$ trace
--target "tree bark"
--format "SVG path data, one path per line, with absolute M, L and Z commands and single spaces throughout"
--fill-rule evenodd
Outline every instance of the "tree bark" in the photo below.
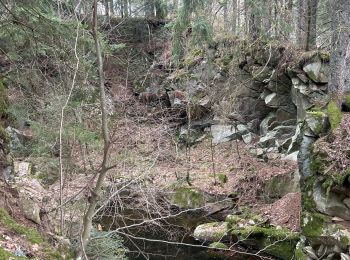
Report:
M 154 0 L 145 0 L 145 16 L 148 18 L 154 18 L 155 16 L 155 5 Z
M 128 4 L 128 0 L 123 0 L 123 17 L 128 17 L 129 15 Z
M 84 254 L 84 249 L 88 243 L 90 236 L 91 229 L 92 225 L 92 220 L 101 191 L 102 186 L 105 179 L 106 174 L 108 170 L 108 154 L 110 145 L 110 141 L 108 125 L 108 117 L 106 109 L 106 99 L 104 79 L 103 68 L 103 61 L 102 54 L 97 32 L 97 0 L 94 0 L 93 9 L 92 34 L 94 39 L 97 58 L 99 80 L 100 100 L 102 119 L 101 128 L 103 136 L 104 143 L 103 156 L 103 160 L 101 165 L 101 169 L 99 173 L 97 173 L 97 180 L 94 188 L 92 189 L 90 198 L 88 208 L 83 218 L 83 226 L 81 238 L 81 246 L 80 250 L 78 254 L 81 258 Z
M 300 49 L 306 50 L 310 50 L 316 48 L 316 32 L 317 12 L 318 0 L 299 0 L 299 7 L 298 12 L 299 10 L 298 25 L 298 45 Z
M 316 40 L 317 34 L 316 36 L 317 31 L 316 30 L 317 26 L 316 21 L 317 23 L 317 12 L 318 0 L 309 0 L 308 3 L 308 24 L 307 39 L 307 43 L 306 50 L 316 49 Z
M 105 17 L 106 15 L 109 19 L 110 15 L 110 10 L 109 3 L 110 5 L 109 0 L 104 0 L 105 12 Z
M 298 38 L 297 36 L 298 46 L 299 48 L 305 50 L 307 46 L 307 39 L 308 25 L 308 21 L 307 17 L 308 13 L 307 14 L 308 6 L 308 0 L 299 0 L 298 13 L 299 13 L 298 22 Z
M 231 30 L 234 35 L 236 35 L 237 27 L 237 9 L 238 11 L 237 4 L 237 0 L 232 0 L 232 16 L 231 21 L 232 19 L 231 24 L 232 24 L 231 26 Z
M 330 94 L 333 99 L 340 99 L 346 92 L 350 91 L 350 22 L 350 2 L 347 0 L 332 0 L 332 4 L 331 9 L 332 12 L 331 17 L 332 17 L 331 24 L 333 34 L 332 37 L 332 50 L 330 64 L 331 71 L 330 76 L 330 80 L 328 85 L 328 89 Z
M 110 12 L 111 15 L 114 15 L 115 11 L 114 13 L 114 1 L 113 0 L 109 0 L 109 4 Z

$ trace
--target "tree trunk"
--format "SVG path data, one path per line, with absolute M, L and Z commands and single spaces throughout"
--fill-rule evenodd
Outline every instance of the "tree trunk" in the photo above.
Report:
M 154 4 L 154 0 L 145 0 L 145 16 L 148 18 L 154 18 L 155 14 L 154 10 L 155 8 Z
M 237 8 L 236 13 L 237 19 L 236 30 L 236 34 L 240 34 L 241 30 L 241 0 L 237 0 Z
M 115 11 L 114 13 L 114 1 L 113 0 L 109 0 L 109 4 L 110 12 L 111 15 L 114 15 Z
M 237 0 L 232 0 L 232 12 L 231 25 L 232 23 L 231 28 L 231 30 L 234 35 L 236 35 L 237 27 L 237 15 L 238 17 L 237 12 L 238 8 L 237 7 Z
M 123 0 L 123 17 L 128 17 L 129 16 L 128 5 L 128 0 Z
M 307 17 L 308 13 L 308 0 L 299 0 L 298 13 L 299 13 L 298 22 L 298 38 L 297 36 L 298 43 L 298 47 L 301 49 L 305 50 L 307 46 L 307 41 L 308 25 L 308 21 Z
M 331 23 L 333 35 L 332 36 L 332 49 L 330 65 L 331 71 L 330 76 L 330 80 L 328 85 L 328 89 L 330 94 L 333 99 L 340 99 L 346 92 L 350 91 L 350 41 L 350 2 L 347 0 L 332 0 L 333 2 L 331 7 L 332 15 L 331 14 L 332 19 Z
M 104 0 L 105 12 L 105 17 L 106 15 L 109 19 L 110 16 L 110 13 L 109 0 Z
M 224 31 L 227 32 L 228 26 L 228 3 L 226 3 L 228 2 L 224 3 L 223 10 L 224 15 L 223 13 L 224 18 L 223 16 L 224 20 Z
M 308 3 L 308 26 L 307 39 L 307 43 L 306 50 L 316 49 L 316 28 L 317 16 L 317 12 L 318 0 L 309 0 Z
M 155 0 L 155 4 L 156 18 L 161 19 L 165 19 L 167 14 L 167 7 L 166 3 L 165 3 L 161 0 Z
M 104 143 L 103 156 L 103 160 L 101 165 L 101 169 L 99 173 L 97 173 L 97 180 L 95 186 L 91 192 L 91 196 L 89 200 L 90 203 L 86 212 L 83 218 L 83 226 L 81 238 L 81 246 L 80 250 L 78 254 L 81 258 L 84 254 L 84 250 L 89 241 L 92 224 L 92 220 L 101 191 L 102 186 L 108 169 L 108 155 L 110 143 L 109 131 L 108 126 L 108 117 L 106 109 L 106 99 L 103 69 L 103 61 L 101 49 L 97 31 L 97 0 L 94 0 L 93 10 L 92 33 L 94 39 L 97 58 L 99 80 L 100 100 L 102 120 L 101 126 L 102 130 Z

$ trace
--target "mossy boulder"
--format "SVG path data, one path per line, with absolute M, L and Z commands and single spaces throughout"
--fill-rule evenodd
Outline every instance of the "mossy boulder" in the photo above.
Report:
M 325 63 L 317 56 L 316 56 L 304 65 L 303 69 L 307 76 L 313 81 L 317 83 L 327 83 L 330 71 L 329 68 L 329 63 Z
M 338 126 L 340 123 L 342 118 L 342 114 L 341 113 L 340 108 L 335 101 L 330 101 L 327 106 L 327 112 L 330 124 L 332 130 L 335 130 Z
M 301 220 L 302 227 L 303 233 L 308 240 L 312 245 L 319 245 L 321 244 L 327 246 L 337 246 L 344 250 L 350 246 L 350 232 L 347 228 L 335 223 L 332 223 L 332 218 L 328 216 L 319 213 L 303 212 Z
M 326 133 L 328 130 L 329 123 L 328 122 L 327 114 L 321 111 L 309 111 L 307 112 L 306 113 L 305 120 L 307 125 L 314 134 L 318 136 L 323 133 Z
M 288 260 L 293 258 L 295 247 L 299 239 L 299 233 L 293 232 L 287 229 L 270 225 L 259 215 L 245 214 L 240 215 L 227 215 L 226 220 L 229 225 L 230 234 L 243 244 L 252 247 L 279 258 Z
M 175 188 L 174 195 L 172 196 L 172 200 L 174 204 L 175 204 L 181 208 L 196 208 L 204 206 L 205 202 L 205 197 L 203 193 L 202 192 L 190 187 L 177 187 L 179 188 Z
M 264 252 L 274 256 L 280 259 L 289 260 L 293 258 L 296 245 L 299 240 L 299 233 L 293 232 L 287 229 L 270 226 L 263 227 L 257 226 L 248 226 L 240 228 L 232 228 L 231 234 L 237 236 L 240 241 L 244 244 L 251 245 Z
M 227 240 L 229 232 L 229 224 L 226 222 L 211 222 L 213 223 L 208 223 L 202 224 L 196 227 L 193 234 L 194 237 L 199 240 L 209 242 L 218 242 L 222 241 Z
M 30 242 L 34 244 L 38 244 L 43 243 L 44 239 L 42 237 L 35 229 L 29 228 L 17 223 L 4 209 L 0 208 L 0 221 L 1 225 L 7 229 L 11 230 L 11 231 L 20 235 L 22 235 Z
M 210 244 L 209 247 L 216 249 L 228 249 L 228 248 L 224 243 L 220 242 L 214 242 Z

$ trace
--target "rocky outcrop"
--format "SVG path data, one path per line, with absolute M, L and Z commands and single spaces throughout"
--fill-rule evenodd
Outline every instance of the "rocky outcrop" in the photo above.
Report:
M 340 258 L 345 259 L 348 257 L 350 236 L 350 211 L 348 203 L 350 200 L 350 192 L 348 192 L 349 182 L 349 173 L 350 162 L 348 158 L 349 144 L 348 140 L 350 132 L 350 120 L 349 116 L 344 114 L 340 125 L 331 133 L 320 138 L 317 141 L 315 137 L 308 137 L 309 132 L 304 132 L 304 139 L 300 159 L 300 168 L 302 175 L 301 187 L 303 195 L 302 227 L 303 233 L 306 238 L 303 244 L 309 248 L 307 255 L 315 254 L 317 257 L 326 256 L 330 259 Z M 319 126 L 313 129 L 309 123 L 311 130 L 319 129 L 323 126 L 325 111 L 317 112 L 317 120 Z
M 257 250 L 261 253 L 268 254 L 278 258 L 279 259 L 289 260 L 293 258 L 295 247 L 299 239 L 299 234 L 277 226 L 270 225 L 260 215 L 228 215 L 225 220 L 225 222 L 215 222 L 198 225 L 193 234 L 196 239 L 206 242 L 221 242 L 228 243 L 231 241 L 237 241 L 236 244 L 244 245 Z

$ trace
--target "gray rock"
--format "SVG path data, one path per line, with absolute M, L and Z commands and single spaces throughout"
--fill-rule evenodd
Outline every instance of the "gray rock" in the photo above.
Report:
M 270 67 L 266 66 L 261 66 L 253 65 L 255 66 L 251 66 L 251 68 L 250 68 L 253 79 L 260 82 L 264 82 L 267 83 L 271 76 L 273 71 L 272 70 Z
M 272 124 L 272 123 L 276 121 L 276 113 L 274 112 L 270 112 L 262 121 L 260 124 L 260 135 L 264 136 L 264 134 L 265 136 L 270 129 L 271 131 L 270 127 Z
M 281 156 L 281 154 L 279 153 L 267 153 L 266 156 L 267 159 L 270 160 L 275 160 L 280 158 Z
M 213 143 L 216 144 L 236 139 L 241 138 L 241 136 L 246 134 L 250 132 L 249 131 L 247 127 L 241 124 L 240 124 L 236 126 L 232 125 L 212 125 L 210 129 L 211 130 L 211 134 L 213 138 Z
M 289 93 L 292 85 L 292 83 L 289 77 L 284 73 L 281 73 L 277 71 L 279 70 L 275 70 L 272 75 L 270 79 L 267 87 L 270 91 L 275 92 L 278 94 L 280 94 L 284 95 Z
M 279 102 L 275 100 L 277 100 L 277 93 L 270 93 L 272 94 L 268 94 L 265 98 L 264 100 L 266 105 L 274 107 L 277 107 L 279 104 Z
M 258 143 L 258 146 L 261 147 L 270 147 L 275 145 L 276 143 L 276 138 L 277 132 L 275 131 L 269 131 L 265 136 L 261 137 Z
M 9 167 L 4 168 L 2 174 L 3 172 L 3 176 L 6 183 L 13 183 L 15 180 L 15 176 L 13 174 L 13 167 L 11 166 L 7 166 Z
M 314 250 L 311 246 L 307 246 L 303 248 L 303 250 L 311 259 L 315 259 L 315 260 L 319 259 L 316 254 Z
M 288 155 L 289 154 L 291 153 L 299 150 L 300 144 L 302 140 L 303 136 L 301 132 L 301 128 L 302 124 L 298 124 L 295 131 L 294 135 L 292 136 L 290 144 L 287 150 Z
M 350 260 L 350 256 L 349 255 L 344 253 L 340 253 L 341 259 L 342 260 Z
M 325 63 L 322 63 L 321 60 L 317 59 L 316 58 L 313 62 L 306 64 L 303 68 L 304 72 L 307 74 L 308 78 L 309 78 L 315 82 L 320 83 L 326 83 L 328 82 L 329 70 L 329 65 Z
M 242 140 L 243 140 L 245 144 L 250 144 L 252 141 L 253 137 L 252 133 L 247 133 L 249 134 L 242 135 Z
M 298 158 L 299 151 L 296 151 L 292 153 L 285 156 L 283 159 L 284 160 L 294 161 L 297 162 Z
M 212 222 L 214 223 L 210 223 L 202 224 L 196 227 L 193 234 L 194 237 L 199 240 L 209 242 L 217 242 L 225 240 L 227 237 L 229 229 L 228 224 L 227 222 Z
M 319 135 L 323 133 L 326 133 L 329 127 L 328 120 L 328 118 L 326 114 L 320 111 L 316 111 L 318 112 L 306 112 L 305 120 L 308 126 L 313 133 L 314 134 L 318 136 Z
M 26 197 L 20 196 L 19 199 L 19 204 L 24 215 L 27 219 L 31 220 L 36 223 L 40 225 L 41 224 L 40 213 L 40 208 L 38 204 L 38 203 L 31 199 Z
M 15 177 L 20 177 L 29 176 L 31 174 L 31 170 L 32 166 L 31 163 L 27 162 L 19 161 L 15 161 L 13 164 L 13 168 Z
M 10 150 L 17 150 L 23 147 L 22 141 L 20 135 L 21 137 L 21 132 L 18 130 L 9 126 L 5 129 L 10 138 L 10 145 L 9 143 Z
M 257 133 L 259 126 L 259 119 L 253 119 L 253 120 L 247 123 L 247 126 L 249 130 L 255 133 Z
M 350 208 L 350 198 L 345 198 L 343 201 L 344 204 L 349 208 Z
M 348 208 L 343 204 L 341 200 L 336 194 L 331 192 L 327 195 L 325 191 L 321 186 L 319 183 L 316 183 L 313 190 L 313 198 L 316 204 L 317 209 L 321 212 L 330 216 L 334 216 L 339 217 L 345 220 L 350 220 L 350 209 Z

